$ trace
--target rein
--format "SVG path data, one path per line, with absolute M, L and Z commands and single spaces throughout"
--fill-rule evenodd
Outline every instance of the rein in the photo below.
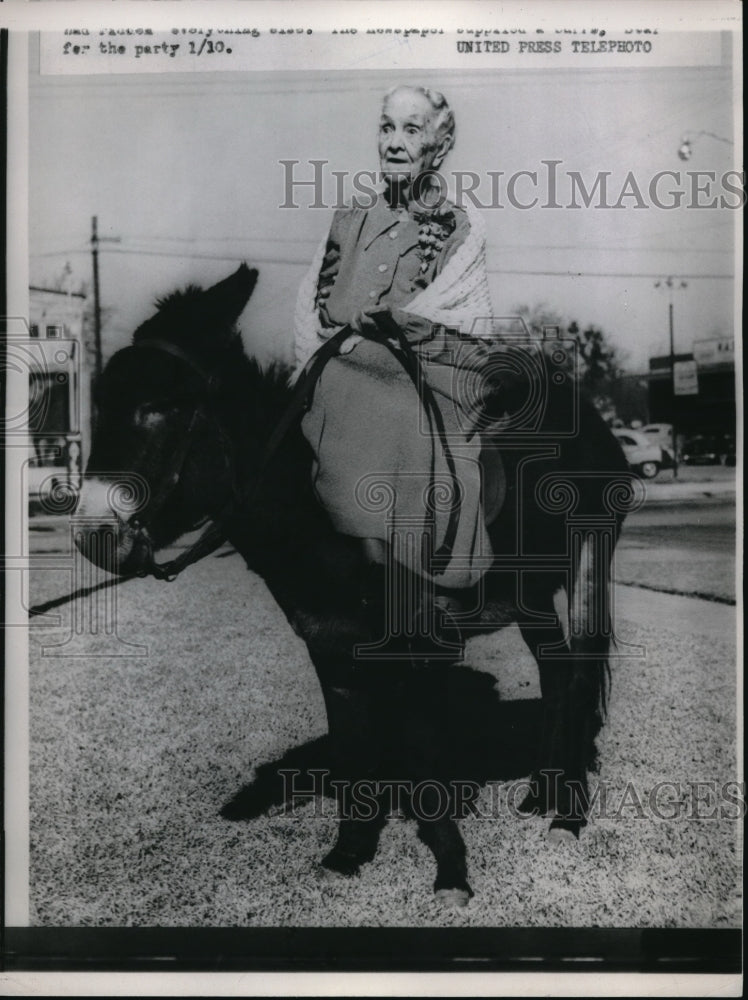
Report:
M 174 559 L 164 563 L 157 563 L 150 537 L 144 526 L 139 526 L 141 537 L 148 547 L 148 563 L 137 575 L 141 577 L 153 576 L 157 579 L 173 582 L 184 569 L 215 551 L 227 540 L 226 522 L 235 515 L 242 504 L 253 501 L 259 493 L 265 473 L 294 422 L 306 409 L 315 384 L 328 360 L 339 353 L 340 346 L 353 331 L 348 327 L 344 327 L 320 347 L 305 368 L 295 386 L 291 400 L 266 444 L 261 457 L 254 485 L 251 490 L 236 496 L 217 514 L 210 519 L 206 528 L 193 544 Z M 133 346 L 160 350 L 182 360 L 201 376 L 210 390 L 215 383 L 215 376 L 206 372 L 182 349 L 169 341 L 154 338 L 140 341 Z M 192 432 L 203 407 L 199 402 L 193 412 L 189 428 L 178 454 L 179 463 L 176 478 L 181 472 L 189 447 Z
M 376 341 L 386 346 L 401 364 L 411 379 L 421 402 L 433 434 L 434 430 L 440 441 L 452 484 L 452 500 L 444 539 L 438 550 L 430 558 L 448 561 L 453 549 L 459 523 L 459 515 L 461 504 L 460 486 L 442 415 L 433 393 L 425 377 L 420 359 L 413 350 L 406 336 L 387 312 L 372 315 L 385 339 Z M 432 445 L 432 456 L 428 496 L 432 497 L 435 480 L 435 453 Z M 434 570 L 432 575 L 439 575 L 439 570 Z M 397 341 L 397 347 L 392 342 Z M 398 347 L 401 353 L 396 352 Z
M 289 430 L 308 407 L 313 390 L 327 362 L 339 354 L 341 345 L 354 332 L 350 326 L 345 326 L 320 346 L 307 363 L 295 385 L 290 401 L 264 448 L 253 485 L 249 490 L 237 495 L 216 515 L 209 520 L 208 525 L 195 542 L 174 559 L 165 563 L 156 562 L 150 537 L 144 526 L 139 526 L 141 537 L 148 547 L 148 563 L 138 574 L 172 582 L 185 568 L 212 553 L 227 540 L 226 522 L 237 513 L 241 505 L 252 502 L 258 496 L 267 469 L 277 454 Z M 460 504 L 459 484 L 442 417 L 432 391 L 423 375 L 420 361 L 404 334 L 387 313 L 372 316 L 378 326 L 381 336 L 374 339 L 389 349 L 402 365 L 414 384 L 431 426 L 439 437 L 453 484 L 453 500 L 444 541 L 433 557 L 446 558 L 451 554 L 457 532 Z M 132 346 L 156 349 L 180 359 L 201 376 L 210 390 L 215 384 L 215 375 L 208 373 L 177 345 L 158 337 L 138 342 Z M 203 403 L 197 403 L 182 446 L 175 457 L 176 472 L 169 485 L 178 479 L 188 451 L 192 432 L 203 407 Z M 432 458 L 432 482 L 435 471 Z

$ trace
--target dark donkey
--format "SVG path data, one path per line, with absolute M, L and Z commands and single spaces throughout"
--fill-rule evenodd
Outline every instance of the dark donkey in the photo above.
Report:
M 158 569 L 153 554 L 211 518 L 219 525 L 192 558 L 211 551 L 225 536 L 264 580 L 296 632 L 304 639 L 320 680 L 327 709 L 332 768 L 339 790 L 381 776 L 392 778 L 392 751 L 400 762 L 400 790 L 421 786 L 416 817 L 421 837 L 435 855 L 439 898 L 464 905 L 472 894 L 466 876 L 465 849 L 451 809 L 443 809 L 438 782 L 450 772 L 439 724 L 417 708 L 418 693 L 429 692 L 443 665 L 389 658 L 369 659 L 354 655 L 354 646 L 376 643 L 385 633 L 385 621 L 372 616 L 371 573 L 358 540 L 337 533 L 314 495 L 310 473 L 312 454 L 295 420 L 269 463 L 266 446 L 285 416 L 291 394 L 287 373 L 275 368 L 265 372 L 244 354 L 235 324 L 255 285 L 257 273 L 243 265 L 233 275 L 206 291 L 191 287 L 159 302 L 157 313 L 135 332 L 132 344 L 111 357 L 97 387 L 98 422 L 79 507 L 83 529 L 79 545 L 86 556 L 122 576 L 169 573 Z M 608 592 L 611 560 L 631 486 L 620 448 L 596 412 L 569 387 L 547 378 L 537 434 L 505 439 L 506 499 L 490 530 L 497 561 L 471 611 L 459 617 L 465 635 L 494 630 L 510 622 L 509 607 L 539 665 L 542 699 L 542 735 L 523 811 L 553 816 L 552 831 L 575 837 L 586 820 L 587 770 L 595 764 L 595 740 L 605 715 L 610 637 Z M 336 844 L 321 864 L 332 873 L 351 874 L 374 855 L 390 798 L 374 783 L 368 811 L 344 807 Z M 112 484 L 133 478 L 144 489 L 138 511 L 115 511 Z M 516 377 L 498 395 L 499 405 L 522 409 Z M 562 628 L 553 595 L 568 592 L 568 624 Z M 117 521 L 116 545 L 108 550 L 103 538 Z M 580 420 L 577 431 L 567 429 L 571 412 Z

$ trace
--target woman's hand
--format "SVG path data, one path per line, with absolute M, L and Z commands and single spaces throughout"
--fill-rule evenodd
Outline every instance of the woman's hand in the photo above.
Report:
M 360 335 L 350 334 L 339 347 L 339 354 L 348 354 L 361 342 L 362 338 Z
M 373 317 L 377 315 L 392 319 L 391 313 L 388 307 L 381 307 L 370 311 L 362 310 L 357 313 L 348 325 L 354 332 L 344 340 L 339 349 L 339 354 L 348 354 L 364 339 L 382 340 L 382 332 L 377 322 Z M 337 332 L 343 328 L 339 327 L 330 333 Z
M 357 313 L 350 325 L 356 332 L 369 339 L 380 340 L 387 335 L 387 328 L 394 320 L 391 309 L 387 306 L 381 306 L 367 310 L 362 310 Z

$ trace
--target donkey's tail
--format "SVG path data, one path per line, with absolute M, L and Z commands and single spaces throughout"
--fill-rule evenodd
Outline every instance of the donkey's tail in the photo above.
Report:
M 597 764 L 596 738 L 606 718 L 609 700 L 611 679 L 610 662 L 611 646 L 614 640 L 612 614 L 612 571 L 614 551 L 621 527 L 621 521 L 602 521 L 574 534 L 573 570 L 569 600 L 569 643 L 574 663 L 571 698 L 575 717 L 574 724 L 584 764 L 592 768 Z

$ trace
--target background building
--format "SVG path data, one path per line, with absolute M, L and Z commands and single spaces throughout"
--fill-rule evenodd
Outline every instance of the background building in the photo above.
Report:
M 91 431 L 91 380 L 84 339 L 84 316 L 86 297 L 81 293 L 31 286 L 29 290 L 30 356 L 28 431 L 32 444 L 29 466 L 29 493 L 31 498 L 54 489 L 55 484 L 65 484 L 77 490 L 90 447 Z
M 671 373 L 671 357 L 666 355 L 649 358 L 649 419 L 653 422 L 667 422 L 675 425 L 679 437 L 692 437 L 696 435 L 728 436 L 734 438 L 736 430 L 736 406 L 734 344 L 734 338 L 713 338 L 694 341 L 692 353 L 674 355 L 675 364 L 686 363 L 695 368 L 695 381 L 688 394 L 674 394 Z

